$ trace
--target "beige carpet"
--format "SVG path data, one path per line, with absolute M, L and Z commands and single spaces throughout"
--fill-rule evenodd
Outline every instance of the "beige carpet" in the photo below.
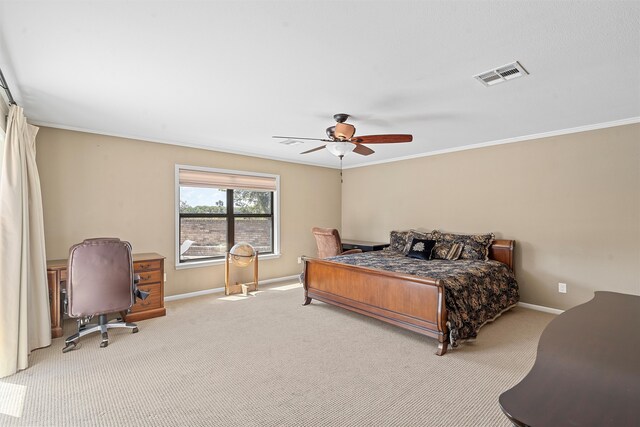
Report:
M 120 329 L 110 333 L 111 343 L 106 349 L 99 348 L 99 334 L 84 338 L 76 350 L 62 355 L 63 338 L 56 339 L 51 347 L 32 353 L 30 369 L 0 380 L 0 399 L 13 402 L 0 415 L 0 426 L 269 426 L 292 425 L 315 426 L 337 425 L 360 426 L 510 426 L 497 404 L 499 394 L 520 380 L 533 364 L 539 335 L 554 316 L 517 307 L 482 329 L 477 340 L 450 351 L 443 357 L 435 356 L 436 341 L 360 315 L 314 301 L 310 306 L 302 307 L 302 288 L 271 286 L 253 297 L 230 300 L 214 295 L 167 303 L 168 316 L 139 322 L 140 332 L 135 335 Z M 73 332 L 74 323 L 65 324 L 65 336 Z

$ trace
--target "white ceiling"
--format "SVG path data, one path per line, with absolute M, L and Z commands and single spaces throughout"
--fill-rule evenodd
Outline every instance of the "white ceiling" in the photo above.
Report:
M 323 138 L 325 128 L 333 124 L 333 113 L 350 113 L 358 134 L 413 133 L 414 143 L 371 146 L 377 152 L 369 157 L 350 154 L 344 158 L 345 167 L 372 163 L 495 141 L 619 121 L 636 121 L 640 115 L 640 2 L 612 1 L 386 1 L 225 1 L 195 2 L 173 1 L 1 1 L 0 6 L 0 65 L 16 99 L 33 123 L 333 167 L 338 167 L 338 159 L 324 150 L 302 156 L 298 153 L 319 145 L 314 142 L 293 146 L 279 144 L 272 134 Z M 518 60 L 531 75 L 486 88 L 472 75 Z

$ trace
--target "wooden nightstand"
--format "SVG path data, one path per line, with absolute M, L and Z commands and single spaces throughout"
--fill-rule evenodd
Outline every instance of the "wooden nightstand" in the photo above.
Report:
M 384 248 L 389 246 L 389 243 L 379 242 L 374 242 L 355 240 L 345 239 L 347 240 L 342 240 L 342 250 L 344 251 L 352 249 L 360 249 L 364 252 L 381 250 Z
M 155 253 L 145 253 L 143 254 L 134 254 L 134 260 L 133 264 L 135 273 L 139 275 L 140 279 L 137 286 L 142 291 L 149 292 L 149 296 L 144 300 L 136 300 L 125 320 L 131 322 L 167 315 L 164 305 L 164 257 Z

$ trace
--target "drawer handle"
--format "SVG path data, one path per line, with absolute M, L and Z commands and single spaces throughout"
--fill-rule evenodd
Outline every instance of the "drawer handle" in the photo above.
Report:
M 146 269 L 150 267 L 150 264 L 139 264 L 139 268 L 142 269 Z
M 152 275 L 150 274 L 146 276 L 140 276 L 140 280 L 148 280 L 152 278 Z

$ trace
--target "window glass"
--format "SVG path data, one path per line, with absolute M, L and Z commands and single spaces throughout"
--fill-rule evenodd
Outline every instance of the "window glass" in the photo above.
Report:
M 233 192 L 234 198 L 234 213 L 239 214 L 269 214 L 272 212 L 271 201 L 271 192 L 265 191 L 239 190 L 238 189 Z
M 235 242 L 246 242 L 250 244 L 260 253 L 273 253 L 272 225 L 271 218 L 253 217 L 247 217 L 243 218 L 235 218 Z
M 226 205 L 227 195 L 226 189 L 194 187 L 180 186 L 180 202 L 179 211 L 181 214 L 186 213 L 215 213 L 224 214 L 227 210 Z
M 228 222 L 226 218 L 216 218 L 184 217 L 180 219 L 180 262 L 198 260 L 219 257 L 224 257 L 227 250 Z

